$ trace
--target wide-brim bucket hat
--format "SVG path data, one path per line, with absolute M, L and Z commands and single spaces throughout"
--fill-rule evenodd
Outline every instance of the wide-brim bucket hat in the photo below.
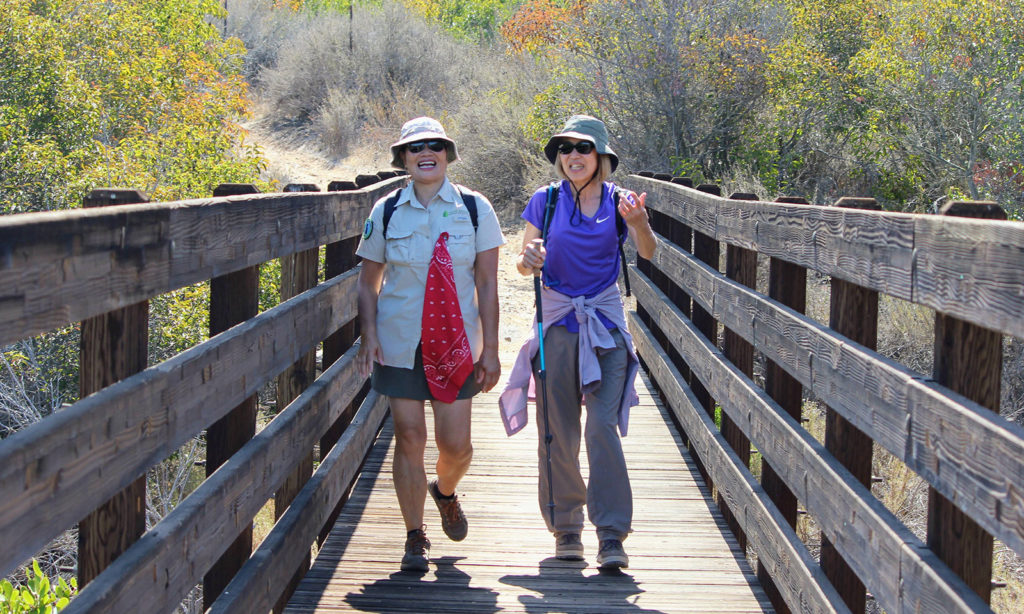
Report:
M 448 137 L 442 125 L 435 119 L 423 116 L 412 119 L 404 124 L 401 131 L 400 139 L 390 146 L 392 157 L 391 165 L 396 168 L 404 169 L 401 158 L 400 153 L 403 146 L 413 142 L 431 140 L 442 140 L 446 142 L 447 160 L 450 163 L 459 159 L 454 141 Z
M 593 143 L 597 152 L 610 157 L 612 173 L 616 169 L 618 162 L 618 155 L 610 148 L 607 130 L 603 121 L 588 115 L 573 115 L 566 122 L 561 132 L 551 136 L 544 148 L 545 154 L 549 161 L 554 164 L 558 153 L 557 148 L 563 138 L 574 138 L 589 141 Z

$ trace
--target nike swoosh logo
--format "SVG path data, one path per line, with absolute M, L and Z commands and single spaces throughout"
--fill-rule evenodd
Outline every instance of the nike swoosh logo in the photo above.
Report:
M 597 224 L 598 223 L 602 223 L 610 218 L 610 216 L 607 216 L 603 218 L 598 218 L 595 220 Z

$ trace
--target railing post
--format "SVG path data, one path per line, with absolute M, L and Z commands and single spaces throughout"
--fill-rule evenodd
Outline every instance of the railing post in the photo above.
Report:
M 80 369 L 80 399 L 146 369 L 147 364 L 149 302 L 143 301 L 135 304 L 84 320 L 81 324 Z M 91 513 L 79 523 L 78 548 L 78 580 L 81 589 L 146 532 L 146 478 L 144 474 L 127 487 Z M 87 208 L 106 206 L 147 203 L 149 198 L 137 190 L 102 188 L 90 191 L 84 198 L 83 206 Z
M 346 272 L 358 265 L 359 260 L 355 253 L 360 239 L 359 235 L 328 244 L 325 248 L 325 279 L 330 279 Z M 321 370 L 325 370 L 345 353 L 353 344 L 360 334 L 357 317 L 324 340 Z M 360 392 L 337 420 L 325 433 L 320 441 L 320 459 L 325 458 L 344 432 L 368 391 L 368 380 Z M 326 539 L 347 498 L 347 492 L 340 499 L 318 536 L 318 544 L 322 544 Z M 328 186 L 328 191 L 349 191 L 359 189 L 359 185 L 354 182 L 331 182 Z
M 936 382 L 998 413 L 999 409 L 1002 366 L 1002 336 L 998 333 L 941 313 L 936 313 L 933 377 Z M 930 487 L 928 503 L 927 545 L 986 602 L 990 602 L 993 553 L 993 537 L 946 498 Z M 940 211 L 940 215 L 1006 220 L 1005 211 L 993 202 L 954 201 L 948 204 Z
M 693 256 L 716 271 L 720 269 L 720 245 L 716 239 L 693 229 Z M 700 333 L 707 338 L 712 345 L 717 346 L 718 342 L 718 329 L 717 322 L 708 311 L 701 306 L 697 301 L 693 299 L 691 321 Z M 709 416 L 713 419 L 715 411 L 715 402 L 699 379 L 691 376 L 690 385 L 695 397 Z M 697 455 L 693 455 L 696 467 L 709 488 L 713 488 L 714 484 L 709 473 L 699 459 Z M 717 196 L 721 196 L 720 186 L 711 184 L 701 184 L 696 187 L 697 190 Z
M 258 315 L 259 265 L 210 279 L 209 332 L 211 337 Z M 257 396 L 253 395 L 242 402 L 222 418 L 207 428 L 205 476 L 210 476 L 248 441 L 255 435 L 257 406 Z M 251 555 L 253 538 L 252 524 L 250 521 L 203 577 L 203 600 L 206 605 L 212 604 Z M 253 184 L 221 184 L 213 190 L 213 197 L 221 197 L 259 193 Z
M 695 257 L 718 272 L 720 265 L 720 245 L 716 239 L 695 230 L 693 234 L 693 253 Z M 707 310 L 694 301 L 692 307 L 693 312 L 692 321 L 696 328 L 714 345 L 718 345 L 718 323 Z M 714 401 L 706 389 L 697 379 L 693 378 L 691 385 L 695 396 L 710 416 L 714 417 Z M 697 190 L 717 196 L 721 196 L 721 190 L 719 186 L 711 184 L 702 184 L 697 186 Z
M 772 256 L 769 266 L 769 297 L 803 314 L 806 309 L 806 268 Z M 801 416 L 802 404 L 802 385 L 781 367 L 769 359 L 766 364 L 765 389 L 768 395 L 779 404 L 782 409 L 798 420 Z M 797 504 L 796 497 L 767 461 L 762 462 L 762 486 L 788 523 L 795 528 L 797 516 Z M 783 614 L 790 611 L 763 564 L 759 562 L 757 576 L 777 611 Z M 783 196 L 777 202 L 807 204 L 807 200 Z
M 830 313 L 829 326 L 838 333 L 872 350 L 877 349 L 878 311 L 878 292 L 838 278 L 832 277 L 831 282 Z M 825 446 L 864 486 L 870 489 L 873 440 L 831 408 L 826 407 Z M 864 584 L 839 554 L 832 542 L 822 535 L 820 561 L 823 571 L 852 612 L 865 612 L 866 592 Z M 844 197 L 835 202 L 836 207 L 878 211 L 882 209 L 873 198 L 854 198 Z
M 726 277 L 752 289 L 756 289 L 757 267 L 757 252 L 733 245 L 726 245 Z M 752 344 L 728 328 L 724 328 L 723 351 L 726 357 L 742 372 L 753 380 L 754 349 Z M 739 457 L 745 466 L 749 468 L 750 456 L 750 442 L 739 427 L 723 412 L 721 420 L 721 435 Z M 742 550 L 746 551 L 746 536 L 723 498 L 719 495 L 718 504 L 731 530 L 736 537 Z M 755 194 L 733 193 L 729 199 L 753 201 L 759 200 Z
M 674 219 L 670 221 L 668 238 L 683 251 L 693 254 L 693 231 L 691 227 Z M 672 280 L 671 276 L 666 276 L 668 288 L 667 296 L 686 318 L 692 318 L 692 298 Z M 668 348 L 669 356 L 688 385 L 692 378 L 692 374 L 688 366 L 673 345 L 669 344 Z M 693 181 L 687 177 L 672 177 L 671 183 L 693 188 Z
M 281 258 L 281 300 L 285 301 L 315 286 L 317 282 L 319 248 L 312 248 Z M 277 377 L 277 410 L 281 411 L 314 381 L 316 376 L 316 350 L 313 349 Z M 314 457 L 312 449 L 275 494 L 275 519 L 279 519 L 312 474 Z M 310 557 L 308 553 L 275 606 L 274 611 L 281 612 L 310 564 Z M 318 192 L 319 188 L 312 184 L 290 184 L 284 188 L 284 192 Z M 285 575 L 292 570 L 281 570 Z

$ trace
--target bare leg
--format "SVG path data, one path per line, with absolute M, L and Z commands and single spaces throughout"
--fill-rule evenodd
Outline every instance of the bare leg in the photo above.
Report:
M 436 468 L 439 489 L 442 495 L 450 495 L 454 493 L 459 482 L 468 470 L 473 454 L 471 435 L 471 421 L 472 399 L 462 399 L 449 404 L 432 400 L 432 407 L 434 412 L 435 438 L 439 452 Z
M 397 496 L 407 532 L 422 527 L 427 484 L 424 463 L 424 454 L 427 436 L 424 412 L 424 401 L 391 397 L 390 404 L 394 426 L 396 443 L 393 465 L 393 478 Z

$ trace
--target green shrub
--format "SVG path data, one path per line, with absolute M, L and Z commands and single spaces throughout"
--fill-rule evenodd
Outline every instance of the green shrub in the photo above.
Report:
M 71 578 L 70 585 L 60 577 L 55 585 L 43 573 L 37 561 L 32 560 L 32 570 L 26 570 L 29 580 L 23 586 L 15 586 L 6 579 L 0 580 L 0 614 L 50 614 L 64 609 L 77 592 L 77 579 Z

